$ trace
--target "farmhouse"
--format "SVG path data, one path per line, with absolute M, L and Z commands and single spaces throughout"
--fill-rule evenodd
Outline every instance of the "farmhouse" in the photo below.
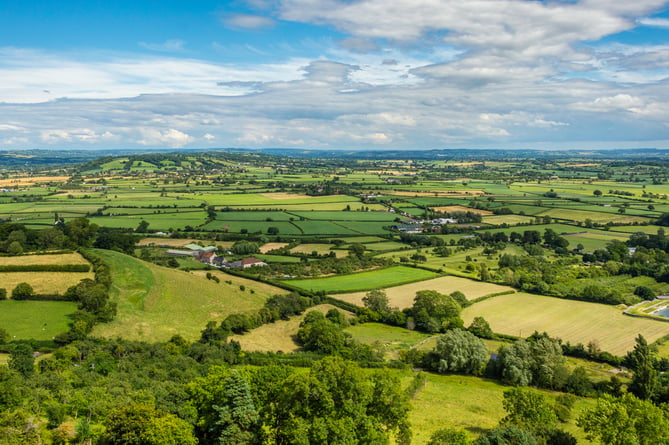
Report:
M 248 257 L 237 261 L 231 262 L 222 262 L 220 266 L 227 268 L 240 268 L 244 269 L 252 267 L 262 267 L 268 264 L 256 258 L 252 257 Z
M 215 252 L 211 251 L 206 251 L 202 250 L 197 252 L 195 259 L 200 262 L 207 264 L 212 264 L 214 259 L 216 258 L 216 256 Z

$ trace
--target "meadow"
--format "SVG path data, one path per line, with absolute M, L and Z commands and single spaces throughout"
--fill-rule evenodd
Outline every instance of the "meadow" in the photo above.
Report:
M 348 292 L 362 290 L 376 289 L 384 286 L 395 285 L 432 278 L 438 276 L 436 273 L 422 269 L 413 268 L 401 266 L 392 266 L 392 267 L 370 271 L 353 274 L 311 279 L 297 280 L 285 280 L 284 283 L 314 292 L 323 291 L 327 293 Z
M 20 301 L 6 300 L 0 302 L 0 328 L 4 328 L 13 338 L 20 339 L 50 340 L 57 335 L 68 330 L 68 324 L 71 320 L 67 317 L 78 309 L 76 303 L 51 301 Z
M 425 373 L 426 383 L 412 399 L 409 417 L 412 427 L 414 444 L 426 444 L 433 431 L 448 427 L 466 430 L 471 439 L 496 427 L 505 414 L 502 404 L 503 392 L 511 388 L 495 381 L 468 376 L 454 375 L 441 375 Z M 575 421 L 581 411 L 595 406 L 595 399 L 578 398 L 572 411 L 571 421 L 559 426 L 574 435 L 580 444 L 590 444 L 583 433 L 576 425 Z M 406 386 L 414 374 L 403 370 L 404 380 Z M 558 394 L 548 391 L 538 391 L 552 400 Z
M 535 331 L 544 332 L 573 344 L 581 343 L 586 345 L 593 340 L 597 341 L 602 349 L 616 355 L 623 355 L 634 347 L 636 336 L 642 334 L 650 343 L 669 334 L 669 323 L 625 316 L 620 308 L 612 306 L 523 293 L 516 293 L 508 295 L 502 295 L 473 304 L 462 311 L 462 317 L 466 325 L 470 324 L 474 317 L 481 316 L 487 320 L 494 332 L 521 337 L 527 337 Z

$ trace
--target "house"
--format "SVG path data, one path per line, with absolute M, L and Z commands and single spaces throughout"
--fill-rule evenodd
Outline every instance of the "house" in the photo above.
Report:
M 240 268 L 244 269 L 252 267 L 262 267 L 268 264 L 256 258 L 252 257 L 248 257 L 243 259 L 232 262 L 223 262 L 219 265 L 222 267 L 229 268 Z
M 216 256 L 215 252 L 211 251 L 206 251 L 202 250 L 197 252 L 195 259 L 200 262 L 207 264 L 212 264 L 212 263 Z
M 254 267 L 260 267 L 267 266 L 267 263 L 264 262 L 258 259 L 253 257 L 248 257 L 250 258 L 245 258 L 241 260 L 241 267 L 245 269 L 245 268 Z

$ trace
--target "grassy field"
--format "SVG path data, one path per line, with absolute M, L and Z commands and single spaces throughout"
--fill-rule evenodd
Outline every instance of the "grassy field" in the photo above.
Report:
M 447 294 L 457 291 L 463 292 L 468 299 L 473 299 L 499 292 L 512 291 L 514 288 L 452 276 L 445 276 L 428 280 L 392 287 L 384 288 L 389 300 L 390 306 L 402 309 L 412 306 L 416 292 L 422 290 L 435 290 L 442 293 Z M 357 292 L 332 295 L 333 297 L 359 306 L 363 306 L 362 299 L 366 294 L 366 292 Z
M 633 347 L 636 336 L 640 333 L 650 342 L 669 334 L 669 324 L 652 320 L 624 316 L 621 309 L 612 306 L 520 293 L 495 297 L 475 304 L 463 310 L 462 317 L 467 326 L 475 316 L 483 316 L 495 332 L 524 337 L 531 335 L 534 331 L 547 332 L 552 336 L 558 337 L 573 344 L 580 343 L 586 344 L 592 340 L 597 340 L 602 350 L 618 355 L 623 355 Z
M 68 330 L 68 324 L 70 320 L 67 315 L 74 313 L 77 308 L 77 304 L 70 302 L 40 301 L 17 301 L 7 300 L 0 302 L 0 326 L 8 331 L 10 335 L 18 339 L 50 340 L 58 334 Z
M 421 445 L 427 443 L 431 434 L 437 430 L 448 427 L 466 430 L 472 439 L 496 427 L 505 414 L 502 404 L 503 392 L 510 388 L 495 381 L 466 376 L 452 375 L 439 375 L 426 373 L 426 384 L 411 401 L 411 409 L 409 417 L 413 433 L 412 444 Z M 578 439 L 578 444 L 590 444 L 591 442 L 585 439 L 583 432 L 575 426 L 575 420 L 582 411 L 595 405 L 595 399 L 578 398 L 572 412 L 571 421 L 559 426 L 571 433 Z M 403 381 L 408 385 L 412 374 L 405 370 Z M 539 392 L 551 398 L 558 394 L 545 391 Z
M 302 315 L 293 317 L 288 320 L 280 320 L 273 323 L 263 325 L 244 335 L 236 335 L 231 338 L 239 342 L 243 350 L 251 351 L 274 352 L 282 351 L 286 353 L 298 350 L 299 346 L 295 341 L 294 337 L 299 329 L 299 326 L 307 312 L 315 310 L 324 313 L 336 307 L 328 304 L 322 304 L 307 309 Z M 349 315 L 353 315 L 340 309 L 340 311 Z
M 313 291 L 323 291 L 330 293 L 354 291 L 375 289 L 390 285 L 397 285 L 410 282 L 423 280 L 438 276 L 436 273 L 425 270 L 401 266 L 394 266 L 388 268 L 354 274 L 322 278 L 284 281 L 285 283 L 305 289 Z
M 73 252 L 74 253 L 58 254 L 30 255 L 10 256 L 0 257 L 0 266 L 11 265 L 64 265 L 85 264 L 89 264 L 87 260 L 82 257 L 79 253 Z
M 96 250 L 96 253 L 109 263 L 113 278 L 112 297 L 118 304 L 118 314 L 115 320 L 110 323 L 97 325 L 92 335 L 109 338 L 120 337 L 128 339 L 151 341 L 164 341 L 177 333 L 190 340 L 195 340 L 209 320 L 221 321 L 229 313 L 250 311 L 259 309 L 267 298 L 274 294 L 285 293 L 282 289 L 215 271 L 211 273 L 220 277 L 220 284 L 206 278 L 204 271 L 185 272 L 153 265 L 122 254 L 111 251 Z M 240 290 L 240 285 L 246 286 L 244 291 Z
M 9 297 L 12 290 L 20 283 L 25 282 L 31 285 L 36 294 L 63 294 L 70 287 L 79 283 L 80 280 L 87 278 L 94 279 L 94 272 L 4 272 L 0 274 L 0 288 L 6 288 Z

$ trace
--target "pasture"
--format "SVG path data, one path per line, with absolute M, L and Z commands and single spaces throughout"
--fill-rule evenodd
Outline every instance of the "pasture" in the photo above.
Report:
M 207 279 L 204 271 L 187 272 L 161 267 L 113 251 L 95 250 L 96 254 L 102 257 L 110 266 L 113 282 L 111 292 L 112 300 L 118 302 L 118 315 L 112 322 L 96 325 L 92 335 L 109 338 L 119 337 L 132 340 L 157 341 L 165 341 L 177 333 L 190 341 L 197 339 L 209 320 L 220 321 L 231 313 L 251 311 L 261 308 L 265 300 L 271 295 L 285 293 L 283 289 L 216 271 L 210 272 L 219 277 L 220 283 Z M 239 286 L 244 286 L 246 290 L 241 290 Z
M 68 315 L 74 313 L 77 309 L 76 303 L 70 302 L 44 301 L 20 301 L 6 300 L 0 302 L 0 327 L 5 328 L 12 338 L 20 339 L 50 340 L 55 336 L 68 330 L 69 320 Z
M 544 332 L 573 344 L 582 343 L 586 346 L 591 340 L 596 340 L 602 349 L 616 355 L 623 355 L 634 347 L 636 335 L 642 334 L 650 343 L 669 334 L 669 323 L 625 316 L 619 308 L 600 304 L 576 301 L 523 293 L 499 296 L 479 302 L 462 310 L 462 317 L 466 325 L 470 324 L 474 317 L 481 316 L 487 320 L 494 332 L 522 337 L 527 337 L 535 331 Z
M 413 268 L 401 266 L 393 266 L 388 268 L 352 274 L 321 278 L 283 281 L 284 283 L 314 292 L 323 291 L 327 293 L 348 292 L 376 289 L 391 285 L 397 285 L 415 281 L 419 281 L 439 276 L 436 273 L 422 269 Z
M 413 304 L 416 292 L 423 290 L 434 290 L 444 294 L 449 294 L 455 291 L 463 292 L 469 300 L 496 293 L 510 291 L 515 291 L 511 287 L 472 280 L 465 278 L 453 276 L 444 276 L 436 278 L 392 287 L 383 287 L 389 301 L 390 306 L 404 309 L 412 306 Z M 367 292 L 357 292 L 355 293 L 343 293 L 332 295 L 334 298 L 363 307 L 362 300 Z

